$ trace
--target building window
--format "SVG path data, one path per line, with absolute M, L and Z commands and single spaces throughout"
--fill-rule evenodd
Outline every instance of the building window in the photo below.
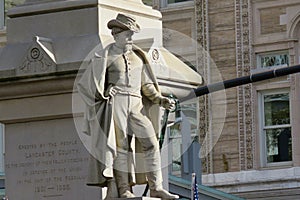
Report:
M 186 3 L 195 2 L 192 0 L 162 0 L 160 1 L 160 5 L 163 9 L 164 7 L 173 6 L 182 5 Z
M 288 66 L 289 64 L 289 56 L 287 52 L 272 52 L 274 53 L 260 54 L 257 56 L 257 60 L 258 66 L 260 68 L 269 68 L 283 66 Z
M 186 147 L 183 147 L 183 143 L 182 139 L 183 133 L 181 132 L 182 124 L 184 122 L 182 122 L 170 127 L 170 130 L 169 141 L 171 145 L 170 153 L 169 157 L 172 159 L 172 163 L 170 171 L 170 174 L 176 176 L 181 177 L 182 167 L 182 156 L 184 152 L 182 152 L 187 150 Z M 190 133 L 191 141 L 193 141 L 195 137 L 197 137 L 199 120 L 198 113 L 199 107 L 198 102 L 189 102 L 181 103 L 181 109 L 183 113 L 187 119 L 189 124 L 190 124 Z
M 268 166 L 278 163 L 284 163 L 292 161 L 292 140 L 291 133 L 290 110 L 290 96 L 288 91 L 281 91 L 279 92 L 264 92 L 261 94 L 262 110 L 262 127 L 261 131 L 262 135 L 262 142 L 263 156 L 262 154 L 263 161 L 263 165 Z
M 6 25 L 7 13 L 8 10 L 11 9 L 11 8 L 24 3 L 26 1 L 24 0 L 0 0 L 0 29 L 4 29 L 5 25 Z
M 190 0 L 168 0 L 168 4 L 177 3 L 181 2 L 192 1 Z
M 181 172 L 181 147 L 182 143 L 180 130 L 179 129 L 179 125 L 175 126 L 173 126 L 170 130 L 170 139 L 169 137 L 172 147 L 172 153 L 171 157 L 172 159 L 171 174 L 176 176 L 180 176 Z

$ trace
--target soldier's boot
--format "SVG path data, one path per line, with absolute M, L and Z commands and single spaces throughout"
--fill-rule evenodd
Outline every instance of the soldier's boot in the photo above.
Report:
M 124 198 L 132 198 L 136 197 L 131 191 L 131 189 L 129 183 L 128 172 L 125 171 L 125 172 L 117 170 L 115 170 L 115 178 L 118 190 L 119 196 L 119 197 Z
M 150 189 L 150 197 L 160 198 L 164 200 L 179 199 L 179 197 L 180 196 L 176 195 L 170 193 L 166 190 L 162 188 L 158 188 L 160 189 Z
M 162 184 L 162 177 L 161 170 L 156 170 L 158 171 L 151 172 L 147 172 L 148 184 L 149 184 L 150 192 L 150 197 L 160 198 L 164 200 L 179 199 L 179 196 L 177 195 L 172 194 L 167 191 L 168 190 L 163 189 Z
M 119 197 L 118 195 L 118 191 L 114 177 L 113 179 L 109 179 L 107 182 L 107 194 L 105 198 L 105 200 L 109 200 L 114 198 L 118 198 Z

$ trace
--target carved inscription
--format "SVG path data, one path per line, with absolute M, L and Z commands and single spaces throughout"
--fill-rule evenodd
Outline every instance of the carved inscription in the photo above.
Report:
M 88 156 L 83 151 L 80 142 L 76 139 L 68 140 L 56 142 L 34 143 L 30 143 L 18 144 L 16 147 L 16 151 L 20 159 L 6 163 L 6 171 L 15 171 L 18 175 L 15 180 L 14 179 L 16 187 L 29 189 L 35 198 L 42 199 L 52 199 L 55 197 L 68 197 L 67 193 L 74 192 L 78 186 L 78 182 L 84 183 L 86 178 L 86 170 L 83 168 L 88 161 Z

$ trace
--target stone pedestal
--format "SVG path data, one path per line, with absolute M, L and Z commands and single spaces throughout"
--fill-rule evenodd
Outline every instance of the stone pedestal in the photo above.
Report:
M 107 22 L 111 19 L 115 18 L 118 12 L 130 13 L 135 12 L 139 21 L 143 21 L 150 27 L 161 27 L 161 23 L 158 19 L 162 16 L 158 11 L 154 11 L 140 2 L 119 0 L 115 1 L 81 0 L 38 1 L 28 0 L 25 4 L 8 11 L 9 18 L 7 22 L 7 45 L 0 52 L 0 122 L 5 124 L 5 157 L 6 193 L 9 199 L 55 199 L 59 200 L 72 199 L 102 199 L 100 187 L 86 187 L 85 180 L 87 175 L 89 154 L 79 138 L 74 122 L 82 120 L 83 107 L 79 103 L 72 110 L 72 100 L 76 102 L 77 95 L 73 96 L 73 84 L 79 68 L 86 56 L 94 49 L 96 45 L 105 46 L 107 42 L 111 41 L 110 30 L 106 28 Z M 137 39 L 144 39 L 145 35 Z M 157 41 L 161 43 L 161 38 Z
M 12 199 L 55 199 L 59 200 L 72 199 L 101 199 L 100 189 L 85 186 L 85 181 L 87 174 L 89 154 L 81 143 L 74 125 L 71 102 L 73 82 L 73 77 L 69 75 L 61 75 L 57 77 L 37 75 L 30 78 L 4 78 L 2 73 L 0 88 L 0 110 L 1 114 L 0 121 L 5 124 L 5 157 L 6 195 Z
M 6 193 L 9 199 L 32 199 L 81 200 L 102 199 L 100 188 L 84 186 L 87 173 L 89 155 L 77 133 L 80 128 L 84 109 L 77 94 L 73 90 L 73 85 L 79 68 L 88 54 L 92 52 L 97 44 L 100 49 L 113 40 L 110 31 L 106 26 L 107 22 L 115 17 L 120 12 L 135 16 L 142 29 L 141 33 L 135 35 L 134 40 L 142 44 L 148 43 L 149 50 L 151 46 L 162 47 L 162 31 L 161 14 L 150 7 L 143 5 L 141 1 L 109 0 L 64 0 L 48 1 L 27 0 L 25 4 L 14 8 L 8 12 L 7 31 L 7 45 L 0 52 L 0 122 L 5 124 L 5 159 Z M 170 85 L 169 78 L 172 74 L 169 70 L 163 70 L 165 79 L 160 79 L 160 84 Z M 159 68 L 163 65 L 154 59 Z M 193 80 L 200 77 L 195 73 Z M 179 81 L 182 89 L 183 81 Z M 72 109 L 72 101 L 76 103 Z M 176 86 L 174 79 L 172 83 Z M 188 67 L 181 63 L 183 67 Z

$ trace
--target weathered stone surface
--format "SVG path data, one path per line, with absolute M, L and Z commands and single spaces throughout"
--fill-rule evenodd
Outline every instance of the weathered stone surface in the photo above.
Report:
M 13 123 L 5 126 L 6 130 L 6 155 L 5 159 L 6 167 L 6 193 L 10 199 L 55 199 L 59 200 L 72 199 L 100 199 L 100 189 L 86 186 L 85 181 L 87 174 L 89 154 L 81 143 L 74 125 L 72 117 L 63 119 L 57 119 L 42 121 L 35 121 L 19 123 Z
M 261 27 L 261 34 L 267 34 L 274 33 L 285 32 L 287 29 L 286 25 L 281 25 L 280 22 L 280 15 L 282 15 L 286 13 L 286 7 L 275 7 L 273 8 L 267 8 L 263 9 L 260 11 Z

